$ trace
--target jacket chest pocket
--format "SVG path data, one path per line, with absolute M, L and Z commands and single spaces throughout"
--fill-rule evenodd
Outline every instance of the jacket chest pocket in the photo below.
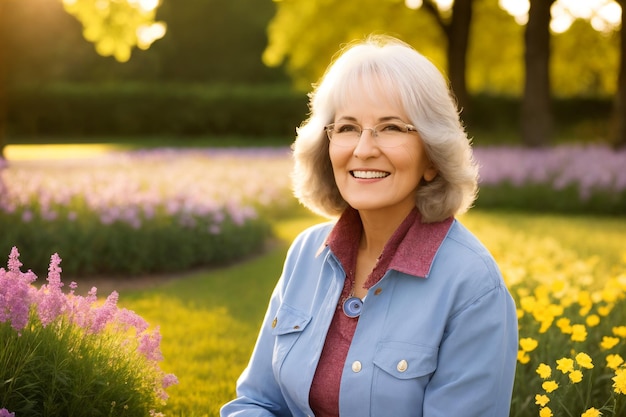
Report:
M 372 391 L 372 417 L 384 416 L 405 417 L 421 416 L 425 388 L 437 367 L 438 349 L 430 347 L 401 342 L 384 342 L 378 345 L 374 358 L 374 371 Z
M 272 363 L 276 378 L 288 354 L 310 321 L 312 317 L 308 314 L 283 303 L 279 308 L 271 324 L 272 328 L 271 332 L 275 339 Z

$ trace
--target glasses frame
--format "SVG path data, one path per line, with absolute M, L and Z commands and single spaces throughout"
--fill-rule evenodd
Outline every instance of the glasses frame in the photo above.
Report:
M 407 131 L 403 131 L 397 132 L 403 134 L 408 134 L 411 132 L 417 132 L 417 128 L 413 125 L 402 121 L 396 122 L 381 122 L 370 128 L 365 128 L 360 125 L 356 123 L 348 122 L 336 122 L 326 125 L 324 129 L 328 138 L 330 142 L 337 144 L 337 142 L 333 142 L 332 138 L 334 131 L 334 127 L 338 124 L 344 124 L 353 126 L 357 127 L 361 131 L 356 131 L 355 132 L 355 140 L 354 145 L 356 145 L 361 138 L 364 131 L 368 130 L 371 131 L 371 135 L 375 139 L 379 137 L 379 132 L 378 127 L 384 125 L 393 124 L 399 127 L 403 127 Z M 376 140 L 377 144 L 382 147 L 389 147 L 380 142 Z M 356 136 L 356 132 L 358 132 L 358 136 Z

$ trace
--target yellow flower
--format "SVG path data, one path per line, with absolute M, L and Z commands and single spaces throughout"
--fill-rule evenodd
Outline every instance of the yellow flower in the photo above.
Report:
M 615 392 L 621 394 L 626 394 L 626 368 L 621 368 L 616 370 L 615 374 L 617 375 L 611 379 L 614 381 L 613 387 Z
M 542 363 L 537 367 L 536 371 L 542 379 L 546 379 L 550 377 L 552 371 L 550 366 L 546 364 Z
M 567 334 L 571 334 L 572 332 L 572 328 L 571 323 L 569 318 L 564 317 L 559 319 L 556 321 L 557 328 L 558 326 L 562 333 Z
M 546 381 L 542 383 L 542 388 L 548 393 L 550 393 L 557 389 L 560 386 L 555 381 L 551 380 L 550 381 Z
M 612 348 L 618 344 L 620 340 L 620 339 L 616 337 L 604 336 L 600 345 L 602 349 L 606 349 L 607 350 Z
M 591 315 L 590 315 L 586 318 L 586 322 L 587 326 L 592 327 L 593 327 L 597 326 L 600 322 L 600 318 L 598 315 L 594 314 Z
M 598 410 L 597 409 L 592 407 L 593 408 L 590 408 L 582 414 L 581 413 L 581 417 L 598 417 L 602 415 L 602 413 Z
M 601 306 L 598 307 L 598 314 L 604 317 L 608 316 L 610 313 L 612 309 L 612 304 L 609 305 Z
M 535 397 L 535 404 L 539 405 L 542 407 L 544 407 L 550 400 L 548 396 L 541 394 L 537 394 Z
M 573 369 L 574 362 L 572 359 L 568 358 L 561 358 L 556 361 L 557 365 L 557 369 L 561 371 L 561 372 L 565 374 L 572 371 Z
M 582 367 L 585 368 L 590 369 L 594 367 L 591 357 L 585 353 L 582 352 L 577 354 L 575 358 L 577 363 Z
M 571 340 L 577 342 L 581 342 L 585 341 L 587 337 L 587 333 L 586 328 L 584 325 L 580 324 L 574 324 L 576 325 L 572 325 L 572 331 Z
M 615 370 L 616 369 L 624 362 L 623 358 L 618 354 L 611 354 L 606 356 L 607 367 Z
M 542 417 L 553 417 L 553 414 L 549 407 L 544 407 L 540 409 L 539 416 Z
M 538 345 L 538 341 L 532 338 L 521 338 L 519 342 L 521 349 L 525 352 L 530 352 L 534 350 Z
M 531 296 L 525 296 L 520 299 L 520 305 L 523 310 L 529 313 L 532 313 L 535 308 L 536 302 L 536 301 L 535 297 Z
M 517 360 L 522 364 L 526 364 L 530 361 L 530 357 L 527 353 L 522 350 L 520 350 L 518 351 Z
M 582 380 L 583 376 L 582 372 L 579 370 L 574 370 L 569 374 L 569 378 L 572 383 L 578 383 Z
M 612 331 L 614 335 L 622 338 L 626 338 L 626 326 L 617 326 L 612 328 Z

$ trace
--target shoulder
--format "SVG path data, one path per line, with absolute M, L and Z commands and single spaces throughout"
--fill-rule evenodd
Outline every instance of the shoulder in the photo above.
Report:
M 287 263 L 290 259 L 293 261 L 298 258 L 303 254 L 314 257 L 320 248 L 323 248 L 327 238 L 335 223 L 334 221 L 329 221 L 311 226 L 300 232 L 296 237 L 291 244 L 287 254 Z
M 485 291 L 504 286 L 504 282 L 500 271 L 493 256 L 480 240 L 469 230 L 456 219 L 452 224 L 435 257 L 430 274 L 442 273 L 459 284 L 467 284 L 470 288 L 481 289 Z

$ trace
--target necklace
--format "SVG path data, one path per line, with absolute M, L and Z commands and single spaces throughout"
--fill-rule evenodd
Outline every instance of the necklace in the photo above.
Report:
M 343 303 L 342 309 L 345 315 L 350 318 L 355 318 L 360 316 L 363 303 L 362 299 L 351 294 Z

